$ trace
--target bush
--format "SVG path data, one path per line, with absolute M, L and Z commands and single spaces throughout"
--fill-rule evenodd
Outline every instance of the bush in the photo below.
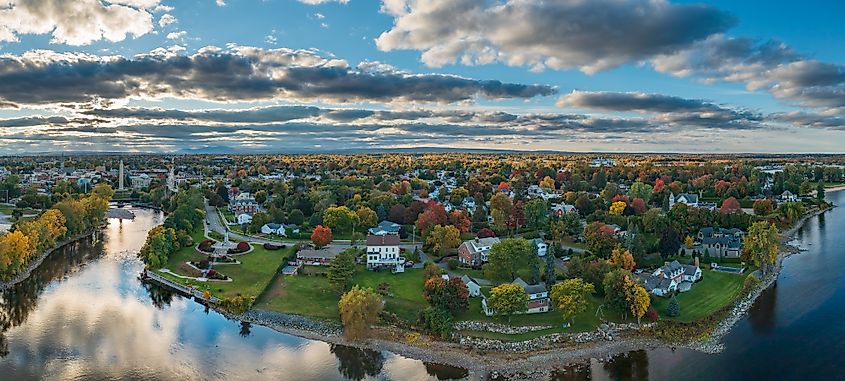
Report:
M 197 265 L 198 268 L 203 269 L 208 269 L 209 267 L 209 261 L 206 259 L 202 259 L 204 260 L 199 261 Z
M 459 264 L 459 262 L 458 260 L 454 258 L 450 258 L 447 262 L 447 266 L 450 270 L 454 270 L 458 268 Z
M 646 315 L 646 316 L 650 321 L 654 322 L 658 320 L 659 320 L 659 315 L 657 311 L 652 306 L 648 311 Z
M 250 249 L 250 245 L 246 242 L 244 241 L 242 241 L 238 243 L 237 248 L 240 252 L 244 252 L 249 250 Z
M 263 244 L 264 249 L 268 250 L 273 251 L 281 249 L 281 246 L 270 243 L 267 243 Z
M 207 252 L 212 252 L 215 250 L 211 247 L 215 242 L 215 241 L 208 239 L 206 239 L 201 242 L 198 247 L 200 251 Z
M 377 290 L 378 293 L 383 296 L 387 295 L 390 291 L 390 284 L 386 282 L 383 282 L 378 285 Z

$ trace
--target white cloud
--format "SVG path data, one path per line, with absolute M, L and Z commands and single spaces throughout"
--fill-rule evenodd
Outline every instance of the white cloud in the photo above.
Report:
M 127 36 L 138 37 L 153 31 L 153 17 L 151 13 L 159 4 L 160 0 L 76 0 L 72 1 L 58 0 L 7 0 L 8 6 L 0 10 L 0 41 L 17 42 L 20 35 L 33 34 L 41 35 L 48 34 L 52 35 L 51 43 L 74 45 L 86 45 L 99 40 L 106 40 L 115 42 L 124 40 Z
M 346 4 L 350 1 L 348 0 L 297 0 L 300 2 L 305 4 L 314 5 L 318 5 L 332 2 L 336 2 L 342 4 Z
M 179 31 L 177 32 L 172 32 L 167 34 L 166 38 L 172 40 L 180 39 L 184 37 L 187 33 L 186 31 Z
M 170 24 L 177 22 L 177 21 L 176 17 L 175 17 L 170 14 L 165 14 L 163 15 L 162 15 L 158 22 L 159 26 L 163 27 Z

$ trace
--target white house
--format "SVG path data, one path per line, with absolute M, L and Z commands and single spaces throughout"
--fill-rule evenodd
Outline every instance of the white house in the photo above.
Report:
M 469 297 L 476 297 L 480 296 L 481 292 L 481 288 L 479 284 L 472 278 L 464 274 L 461 278 L 462 282 L 466 285 L 469 292 Z
M 778 196 L 778 201 L 781 202 L 796 202 L 800 200 L 800 198 L 799 197 L 788 190 L 785 190 L 782 194 Z
M 534 246 L 536 250 L 537 255 L 540 257 L 544 257 L 547 253 L 548 245 L 543 239 L 539 238 L 532 240 Z
M 671 192 L 669 200 L 669 208 L 671 209 L 675 204 L 680 203 L 685 204 L 690 207 L 699 207 L 699 195 L 686 193 L 682 193 L 676 196 L 673 192 L 672 194 Z
M 388 234 L 382 235 L 368 234 L 366 242 L 367 268 L 370 270 L 381 268 L 388 268 L 395 273 L 404 272 L 405 257 L 400 256 L 400 239 L 398 234 Z
M 262 226 L 261 231 L 264 234 L 273 234 L 281 236 L 285 236 L 285 229 L 283 225 L 281 224 L 271 223 L 269 223 Z
M 551 210 L 552 214 L 558 217 L 560 217 L 567 213 L 573 213 L 578 211 L 573 205 L 569 205 L 565 203 L 560 203 L 558 204 L 551 204 Z
M 248 214 L 244 213 L 237 215 L 236 220 L 237 224 L 241 225 L 248 224 L 252 222 L 252 216 Z
M 401 225 L 390 221 L 381 221 L 378 225 L 368 230 L 369 234 L 377 235 L 396 234 L 400 234 Z

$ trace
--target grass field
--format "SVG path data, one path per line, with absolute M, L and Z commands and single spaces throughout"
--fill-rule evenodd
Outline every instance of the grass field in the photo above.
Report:
M 734 301 L 743 289 L 745 279 L 751 269 L 742 274 L 732 274 L 712 271 L 703 269 L 703 276 L 701 281 L 694 284 L 690 291 L 679 294 L 677 298 L 681 308 L 680 316 L 673 318 L 666 317 L 665 312 L 670 298 L 658 297 L 653 298 L 653 306 L 658 312 L 662 319 L 671 319 L 683 322 L 691 322 L 705 317 Z
M 282 312 L 335 320 L 339 319 L 337 311 L 337 305 L 340 295 L 330 287 L 327 278 L 320 276 L 299 276 L 278 276 L 266 292 L 256 303 L 256 307 Z M 368 271 L 362 266 L 358 267 L 353 279 L 353 284 L 369 287 L 375 290 L 382 282 L 390 284 L 390 292 L 384 297 L 385 303 L 385 309 L 408 321 L 416 320 L 419 312 L 428 305 L 422 295 L 423 288 L 422 269 L 406 269 L 405 273 L 395 274 L 384 271 L 380 272 Z
M 253 297 L 257 297 L 262 293 L 273 278 L 282 262 L 292 254 L 293 248 L 273 251 L 264 249 L 261 245 L 254 245 L 254 250 L 247 254 L 236 257 L 242 263 L 238 265 L 221 265 L 215 268 L 222 273 L 232 278 L 233 282 L 213 282 L 205 283 L 212 295 L 219 297 L 231 297 L 241 295 Z M 192 247 L 186 247 L 181 249 L 170 258 L 166 267 L 174 272 L 184 275 L 179 268 L 181 264 L 188 261 L 198 261 L 207 257 L 199 253 Z M 194 242 L 199 242 L 204 239 L 201 229 L 197 229 L 192 235 Z M 165 274 L 161 274 L 180 283 L 185 283 L 185 279 L 181 279 Z

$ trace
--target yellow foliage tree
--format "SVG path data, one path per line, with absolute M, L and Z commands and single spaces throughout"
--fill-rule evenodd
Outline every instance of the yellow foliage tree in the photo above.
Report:
M 694 245 L 694 239 L 690 236 L 686 236 L 684 240 L 684 244 L 687 249 L 692 249 Z
M 626 250 L 619 246 L 616 246 L 611 253 L 610 262 L 613 266 L 624 269 L 629 271 L 633 271 L 636 266 L 633 256 L 629 250 Z
M 349 291 L 342 295 L 338 303 L 338 307 L 345 334 L 348 338 L 355 340 L 365 337 L 369 331 L 370 327 L 377 322 L 378 316 L 383 307 L 381 298 L 370 288 L 363 288 L 356 285 Z
M 609 209 L 609 214 L 612 215 L 616 216 L 620 216 L 623 214 L 625 209 L 627 205 L 624 201 L 617 201 L 612 203 Z
M 640 323 L 641 319 L 649 309 L 650 303 L 650 297 L 646 289 L 638 284 L 632 284 L 632 285 L 628 293 L 628 302 L 631 312 L 637 318 L 638 326 Z
M 588 305 L 588 296 L 595 292 L 595 288 L 591 283 L 587 283 L 579 278 L 573 278 L 554 285 L 551 290 L 551 298 L 554 303 L 556 308 L 560 311 L 565 319 L 574 322 L 574 316 L 585 311 Z
M 491 289 L 491 295 L 488 300 L 489 306 L 493 310 L 496 315 L 507 315 L 509 321 L 512 314 L 524 312 L 527 310 L 528 295 L 525 292 L 524 288 L 517 284 L 508 283 L 497 286 Z
M 452 225 L 440 226 L 442 225 L 435 225 L 431 230 L 431 231 L 426 238 L 426 244 L 432 252 L 437 254 L 439 256 L 443 256 L 446 250 L 456 248 L 461 244 L 460 235 L 460 231 Z
M 550 191 L 555 190 L 555 180 L 548 176 L 546 176 L 539 182 L 539 186 L 544 189 Z

